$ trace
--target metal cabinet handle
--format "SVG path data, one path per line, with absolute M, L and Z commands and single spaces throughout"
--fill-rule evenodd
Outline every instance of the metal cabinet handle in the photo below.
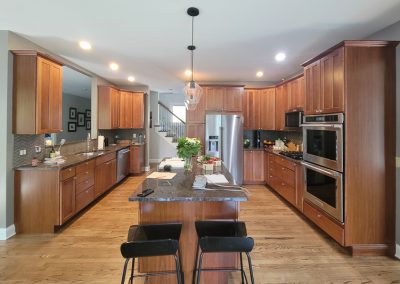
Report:
M 70 171 L 72 171 L 72 168 L 67 169 Z
M 90 172 L 86 171 L 85 174 L 88 174 Z
M 321 218 L 321 215 L 319 214 L 316 215 L 318 216 L 316 217 Z
M 285 183 L 282 182 L 281 185 L 284 186 L 285 186 Z
M 76 178 L 78 177 L 73 177 L 74 180 L 78 179 Z

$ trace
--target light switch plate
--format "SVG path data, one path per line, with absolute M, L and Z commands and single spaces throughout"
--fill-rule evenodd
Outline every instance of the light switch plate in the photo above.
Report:
M 35 146 L 35 151 L 36 153 L 40 153 L 42 151 L 41 146 Z
M 26 149 L 23 149 L 19 151 L 19 155 L 22 156 L 26 155 Z

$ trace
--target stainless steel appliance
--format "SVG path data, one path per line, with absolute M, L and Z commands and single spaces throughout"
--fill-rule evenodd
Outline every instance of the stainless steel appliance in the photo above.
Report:
M 292 111 L 290 112 L 286 112 L 285 115 L 285 129 L 290 130 L 299 130 L 302 124 L 303 115 L 303 111 Z
M 302 163 L 305 168 L 305 187 L 304 198 L 324 211 L 339 221 L 343 223 L 344 219 L 343 206 L 343 175 L 342 173 L 325 168 L 309 163 L 303 161 Z
M 205 154 L 221 158 L 224 165 L 229 171 L 232 176 L 234 184 L 242 184 L 243 180 L 243 117 L 239 114 L 206 114 L 205 137 Z
M 123 149 L 122 149 L 117 152 L 117 182 L 121 181 L 124 178 L 128 175 L 129 175 L 130 161 L 130 150 L 129 148 L 125 148 Z
M 343 127 L 344 117 L 342 113 L 337 114 L 304 116 L 303 121 L 303 144 L 304 142 L 303 157 L 304 160 L 310 162 L 341 172 L 343 171 Z

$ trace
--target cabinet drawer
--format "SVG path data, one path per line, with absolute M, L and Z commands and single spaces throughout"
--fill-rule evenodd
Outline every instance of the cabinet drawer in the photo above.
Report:
M 274 155 L 276 156 L 274 156 L 274 161 L 278 164 L 285 167 L 290 169 L 290 170 L 294 171 L 295 169 L 296 164 L 293 162 L 289 161 L 286 159 L 279 156 Z
M 296 196 L 295 193 L 295 188 L 283 181 L 278 177 L 277 177 L 270 173 L 269 178 L 269 182 L 270 186 L 284 198 L 291 203 L 295 205 Z
M 87 180 L 81 182 L 76 185 L 76 196 L 77 196 L 82 192 L 88 188 L 94 185 L 94 176 L 93 176 L 88 179 L 85 179 Z
M 317 209 L 310 205 L 306 202 L 304 202 L 303 207 L 303 213 L 313 222 L 335 240 L 342 245 L 344 245 L 344 230 L 341 225 L 338 224 L 329 217 Z
M 113 153 L 106 154 L 101 156 L 97 158 L 96 159 L 96 165 L 99 165 L 114 159 L 116 159 L 116 152 L 111 152 Z
M 65 169 L 60 172 L 60 178 L 62 181 L 72 177 L 75 176 L 76 171 L 75 167 L 71 167 L 66 169 Z
M 89 171 L 94 170 L 95 164 L 95 160 L 92 160 L 85 162 L 76 166 L 76 171 L 77 177 L 79 173 L 84 173 Z
M 81 172 L 76 174 L 77 182 L 78 183 L 80 183 L 92 178 L 93 180 L 94 176 L 94 168 L 90 169 L 87 169 L 87 171 Z
M 94 186 L 90 187 L 85 190 L 78 195 L 76 197 L 76 203 L 75 201 L 76 207 L 76 212 L 80 211 L 82 209 L 94 200 Z
M 287 168 L 282 166 L 275 163 L 276 164 L 271 165 L 269 171 L 270 175 L 277 177 L 287 184 L 292 187 L 295 187 L 295 180 L 296 182 L 295 176 L 295 172 Z

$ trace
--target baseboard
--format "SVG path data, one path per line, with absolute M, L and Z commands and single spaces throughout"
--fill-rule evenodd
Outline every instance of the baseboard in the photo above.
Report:
M 381 256 L 390 255 L 390 250 L 393 257 L 393 245 L 392 247 L 391 245 L 392 249 L 386 244 L 355 244 L 351 246 L 353 256 Z
M 162 160 L 163 159 L 149 159 L 149 163 L 160 163 Z
M 14 224 L 6 228 L 0 228 L 0 240 L 5 240 L 9 238 L 10 238 L 16 234 L 15 226 Z
M 396 244 L 396 248 L 395 257 L 398 259 L 400 259 L 400 244 Z

